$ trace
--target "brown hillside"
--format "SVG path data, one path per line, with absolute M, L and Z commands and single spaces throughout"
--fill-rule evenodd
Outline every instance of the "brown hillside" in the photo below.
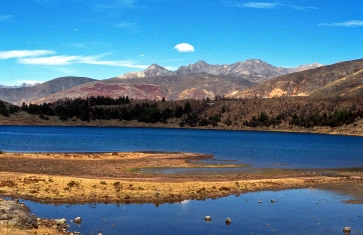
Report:
M 236 98 L 254 98 L 256 97 L 267 98 L 283 96 L 308 96 L 319 89 L 331 83 L 350 75 L 357 74 L 357 76 L 361 76 L 358 72 L 363 69 L 363 59 L 358 60 L 349 61 L 321 67 L 296 73 L 288 74 L 274 78 L 266 82 L 256 85 L 256 86 L 241 92 L 229 94 L 229 97 Z M 355 82 L 358 86 L 362 85 L 357 77 Z M 354 89 L 351 84 L 349 86 L 347 80 L 346 84 L 347 88 Z M 339 93 L 337 89 L 338 94 L 344 94 L 343 90 Z M 341 86 L 339 90 L 346 89 Z M 330 92 L 329 95 L 333 95 Z
M 0 100 L 2 100 L 13 104 L 20 105 L 24 102 L 29 103 L 41 97 L 47 96 L 58 92 L 66 90 L 78 85 L 90 82 L 95 81 L 94 79 L 82 77 L 60 77 L 47 82 L 45 82 L 36 86 L 31 87 L 11 88 L 0 88 Z
M 353 96 L 361 94 L 363 94 L 363 70 L 361 70 L 351 75 L 341 78 L 322 87 L 318 89 L 317 89 L 310 94 L 310 97 L 318 98 L 325 97 L 347 96 Z
M 77 86 L 67 90 L 38 99 L 31 101 L 35 103 L 54 102 L 60 99 L 69 98 L 84 98 L 92 96 L 108 96 L 114 98 L 122 96 L 128 96 L 134 99 L 143 99 L 160 100 L 164 97 L 168 100 L 195 99 L 203 99 L 208 97 L 212 99 L 216 96 L 221 96 L 236 91 L 244 90 L 256 84 L 256 83 L 240 78 L 217 75 L 212 75 L 205 73 L 200 73 L 199 74 L 171 75 L 141 78 L 121 79 L 117 78 L 93 82 Z

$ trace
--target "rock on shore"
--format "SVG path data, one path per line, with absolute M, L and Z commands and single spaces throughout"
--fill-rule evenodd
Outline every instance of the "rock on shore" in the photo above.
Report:
M 4 200 L 0 199 L 0 224 L 7 224 L 5 223 L 11 224 L 18 227 L 28 229 L 33 228 L 37 228 L 37 218 L 29 213 L 31 211 L 25 205 L 16 201 L 12 201 Z

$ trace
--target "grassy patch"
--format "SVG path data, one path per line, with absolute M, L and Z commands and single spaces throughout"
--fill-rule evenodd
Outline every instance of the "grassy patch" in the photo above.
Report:
M 132 173 L 140 173 L 140 172 L 142 168 L 127 168 L 126 171 Z

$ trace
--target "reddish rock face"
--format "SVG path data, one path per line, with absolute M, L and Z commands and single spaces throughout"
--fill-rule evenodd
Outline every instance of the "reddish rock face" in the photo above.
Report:
M 109 84 L 97 83 L 90 87 L 81 87 L 79 91 L 87 93 L 87 96 L 116 96 L 120 96 L 120 92 L 127 90 L 123 87 L 117 84 Z
M 159 91 L 158 86 L 154 85 L 132 85 L 136 88 L 145 92 L 157 92 Z

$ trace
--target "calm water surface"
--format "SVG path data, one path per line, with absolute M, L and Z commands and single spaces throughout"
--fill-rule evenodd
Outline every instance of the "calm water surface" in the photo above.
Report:
M 353 233 L 363 232 L 363 204 L 348 204 L 343 201 L 354 199 L 363 200 L 363 187 L 349 186 L 329 188 L 288 190 L 274 192 L 268 191 L 243 194 L 237 197 L 231 196 L 215 200 L 195 201 L 185 201 L 179 204 L 164 204 L 157 206 L 150 204 L 124 204 L 46 205 L 29 201 L 24 201 L 38 217 L 73 219 L 80 216 L 84 219 L 81 225 L 71 224 L 70 231 L 78 231 L 84 234 L 238 234 L 342 234 L 342 227 L 351 226 Z M 295 168 L 354 167 L 363 166 L 363 138 L 357 137 L 311 134 L 235 131 L 135 128 L 61 127 L 44 127 L 0 126 L 0 150 L 22 152 L 98 152 L 121 151 L 162 151 L 208 153 L 220 160 L 235 160 L 239 163 L 251 164 L 257 167 L 288 167 Z M 233 220 L 231 226 L 223 223 L 228 216 Z M 211 215 L 211 222 L 204 222 L 205 215 Z M 270 203 L 271 198 L 276 203 Z
M 150 204 L 117 204 L 60 205 L 56 206 L 45 205 L 28 201 L 24 201 L 37 216 L 48 218 L 64 218 L 71 220 L 79 216 L 83 218 L 81 226 L 68 221 L 71 226 L 70 231 L 77 231 L 83 234 L 172 234 L 343 234 L 342 229 L 346 226 L 352 227 L 353 234 L 356 234 L 356 230 L 363 232 L 363 204 L 346 204 L 344 200 L 361 198 L 363 188 L 350 187 L 354 190 L 347 194 L 347 187 L 342 188 L 318 189 L 302 189 L 278 191 L 270 191 L 249 193 L 238 196 L 230 196 L 214 200 L 209 199 L 204 201 L 185 201 L 179 204 L 164 204 L 157 206 Z M 205 215 L 210 215 L 212 219 L 209 223 L 204 221 Z M 227 226 L 224 221 L 229 216 L 233 222 Z M 271 203 L 272 198 L 275 202 Z
M 235 160 L 239 163 L 251 164 L 257 167 L 284 167 L 301 168 L 324 167 L 352 167 L 363 166 L 363 137 L 312 134 L 241 131 L 201 130 L 179 129 L 131 128 L 70 127 L 46 127 L 0 126 L 0 150 L 7 151 L 40 152 L 97 152 L 120 151 L 163 151 L 204 153 L 213 154 L 216 159 L 225 160 Z

